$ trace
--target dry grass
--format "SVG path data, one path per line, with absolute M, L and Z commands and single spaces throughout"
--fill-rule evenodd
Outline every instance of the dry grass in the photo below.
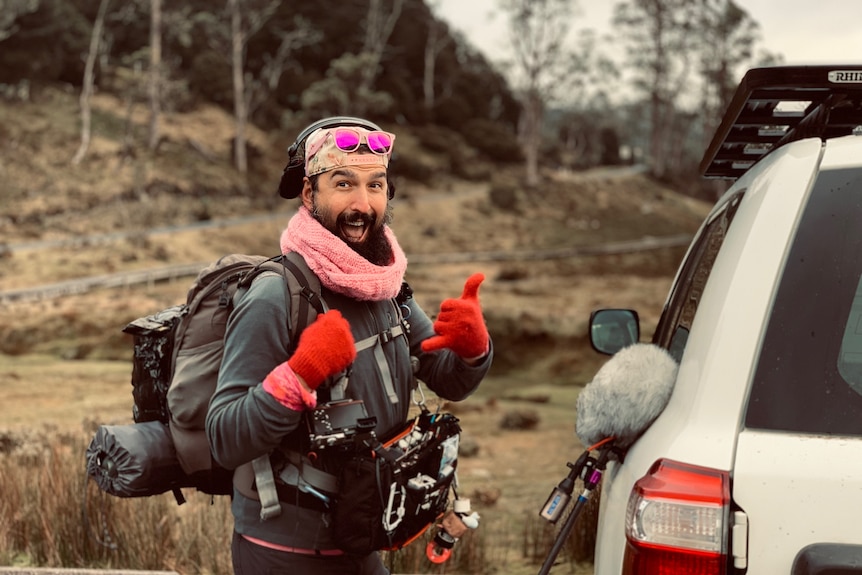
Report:
M 229 571 L 229 508 L 224 500 L 211 507 L 203 497 L 191 498 L 189 504 L 180 508 L 168 496 L 137 499 L 116 499 L 101 493 L 85 475 L 82 454 L 87 442 L 84 433 L 46 427 L 39 431 L 0 434 L 0 480 L 4 486 L 0 501 L 0 564 L 8 565 L 158 570 L 177 569 L 184 573 L 224 573 Z
M 211 500 L 202 494 L 188 493 L 189 504 L 177 508 L 170 494 L 143 499 L 121 500 L 104 495 L 83 476 L 83 450 L 97 423 L 130 423 L 130 389 L 126 362 L 65 361 L 49 358 L 7 358 L 3 366 L 3 418 L 14 430 L 0 433 L 0 481 L 5 486 L 0 499 L 0 539 L 0 564 L 113 567 L 135 569 L 175 569 L 182 573 L 224 573 L 229 567 L 230 514 L 226 498 Z M 478 444 L 478 454 L 460 459 L 460 494 L 471 498 L 482 517 L 480 530 L 459 542 L 453 559 L 438 569 L 424 560 L 424 541 L 387 558 L 397 573 L 534 573 L 551 543 L 553 530 L 536 516 L 552 487 L 567 474 L 565 462 L 574 460 L 582 449 L 573 433 L 574 404 L 580 385 L 539 384 L 526 386 L 502 379 L 490 378 L 476 397 L 450 406 L 461 418 L 465 441 Z M 499 425 L 506 412 L 525 409 L 537 411 L 541 423 L 533 430 L 505 430 Z M 572 563 L 573 568 L 589 572 L 588 563 Z M 532 403 L 532 397 L 547 397 L 547 403 Z M 583 561 L 584 549 L 574 552 Z M 46 389 L 35 390 L 34 380 Z M 586 512 L 584 522 L 595 519 Z M 21 376 L 7 379 L 9 372 Z

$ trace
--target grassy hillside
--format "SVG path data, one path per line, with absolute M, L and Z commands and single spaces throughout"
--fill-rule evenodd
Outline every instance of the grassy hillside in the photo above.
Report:
M 99 94 L 93 100 L 93 142 L 81 165 L 70 164 L 80 140 L 77 95 L 59 88 L 41 93 L 32 103 L 0 103 L 0 175 L 4 182 L 0 243 L 14 248 L 22 243 L 76 238 L 83 245 L 48 249 L 6 250 L 0 269 L 0 290 L 17 289 L 97 274 L 211 260 L 230 252 L 277 254 L 277 237 L 297 204 L 276 198 L 275 190 L 294 132 L 251 128 L 252 170 L 245 180 L 230 165 L 231 116 L 212 106 L 162 118 L 163 141 L 154 154 L 145 150 L 148 116 L 142 105 L 132 106 L 112 94 Z M 432 176 L 421 182 L 400 176 L 393 226 L 408 256 L 418 261 L 426 254 L 513 253 L 693 233 L 709 206 L 656 184 L 631 169 L 601 169 L 583 173 L 547 173 L 544 185 L 532 192 L 521 188 L 519 166 L 478 164 L 476 172 L 490 174 L 486 180 L 461 181 L 448 174 L 449 158 L 421 146 L 422 130 L 397 126 L 399 155 L 411 174 L 419 164 Z M 481 291 L 494 338 L 505 346 L 531 347 L 536 342 L 581 338 L 589 311 L 596 306 L 640 306 L 648 326 L 653 320 L 683 250 L 678 248 L 627 255 L 541 260 L 530 255 L 506 262 L 478 256 L 468 264 L 412 264 L 407 275 L 420 301 L 432 312 L 443 298 L 458 294 L 464 279 L 473 271 L 484 271 L 488 279 Z M 128 357 L 129 345 L 117 332 L 129 320 L 184 299 L 187 281 L 99 292 L 57 300 L 0 306 L 0 352 L 11 354 L 41 352 L 68 357 Z M 150 229 L 266 213 L 273 217 L 262 222 L 150 235 Z M 104 243 L 91 240 L 100 234 L 124 234 Z

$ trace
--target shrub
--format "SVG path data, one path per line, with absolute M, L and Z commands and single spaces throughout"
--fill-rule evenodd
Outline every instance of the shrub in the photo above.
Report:
M 497 180 L 492 185 L 489 191 L 489 199 L 492 205 L 504 211 L 514 212 L 518 210 L 519 204 L 520 191 L 518 183 L 508 180 Z
M 421 144 L 430 151 L 442 153 L 451 156 L 452 152 L 459 153 L 466 147 L 466 142 L 462 135 L 451 129 L 442 126 L 429 124 L 416 129 L 415 133 Z
M 398 178 L 403 177 L 415 182 L 426 184 L 430 183 L 434 175 L 434 169 L 425 163 L 419 158 L 411 154 L 395 155 L 392 161 L 392 173 Z
M 484 155 L 495 162 L 519 162 L 523 160 L 523 155 L 516 135 L 505 125 L 486 119 L 474 119 L 467 122 L 464 126 L 463 134 L 467 142 Z

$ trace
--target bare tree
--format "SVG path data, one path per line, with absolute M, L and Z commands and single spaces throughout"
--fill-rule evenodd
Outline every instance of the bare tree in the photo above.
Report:
M 700 107 L 704 122 L 703 134 L 706 146 L 732 97 L 744 68 L 753 61 L 755 45 L 759 38 L 759 25 L 733 0 L 703 0 L 700 25 L 702 43 L 700 53 L 700 71 L 703 81 Z
M 322 36 L 305 18 L 294 17 L 294 29 L 275 32 L 280 38 L 279 47 L 275 52 L 261 55 L 263 63 L 258 77 L 246 69 L 246 55 L 248 43 L 270 20 L 281 5 L 282 0 L 227 0 L 227 9 L 230 25 L 226 27 L 216 13 L 199 13 L 194 16 L 194 21 L 205 28 L 209 43 L 216 53 L 222 54 L 228 51 L 232 74 L 236 134 L 233 145 L 235 166 L 239 172 L 246 173 L 248 169 L 246 129 L 250 118 L 262 101 L 276 90 L 284 70 L 290 65 L 296 65 L 291 59 L 294 51 L 303 46 L 319 41 Z
M 682 95 L 691 95 L 690 84 L 691 58 L 697 47 L 697 21 L 702 0 L 628 0 L 617 5 L 614 17 L 615 24 L 622 29 L 622 34 L 628 41 L 628 62 L 635 73 L 635 84 L 647 97 L 649 104 L 649 120 L 650 128 L 648 158 L 650 169 L 655 176 L 664 177 L 675 160 L 673 156 L 674 144 L 682 141 L 684 115 L 677 114 L 677 104 Z
M 89 147 L 91 138 L 91 98 L 93 90 L 95 73 L 95 65 L 99 50 L 105 17 L 110 0 L 101 0 L 92 32 L 88 55 L 86 60 L 82 91 L 79 98 L 81 110 L 81 143 L 72 160 L 73 165 L 79 164 L 83 159 Z
M 313 27 L 310 21 L 300 16 L 295 16 L 292 30 L 284 30 L 277 32 L 280 39 L 278 50 L 271 54 L 263 54 L 263 64 L 257 78 L 246 72 L 245 93 L 249 118 L 253 115 L 263 101 L 277 91 L 281 77 L 288 66 L 299 67 L 298 62 L 293 59 L 295 51 L 304 46 L 313 44 L 320 41 L 323 36 L 321 32 Z
M 234 141 L 234 153 L 235 165 L 238 171 L 243 174 L 247 172 L 247 163 L 245 130 L 248 118 L 245 96 L 244 75 L 244 59 L 246 36 L 243 27 L 240 0 L 227 0 L 231 19 L 231 51 L 232 77 L 236 133 Z
M 330 62 L 324 78 L 313 83 L 302 92 L 301 99 L 301 106 L 304 112 L 315 115 L 362 115 L 385 112 L 393 107 L 394 99 L 391 94 L 381 91 L 359 89 L 364 73 L 371 64 L 371 56 L 366 53 L 345 53 Z
M 432 16 L 428 23 L 428 34 L 426 40 L 424 52 L 423 87 L 423 102 L 427 119 L 432 119 L 433 111 L 435 104 L 435 82 L 437 58 L 441 51 L 451 43 L 451 37 L 444 22 Z
M 613 95 L 619 91 L 619 72 L 616 65 L 604 52 L 594 30 L 587 29 L 579 32 L 574 45 L 575 57 L 570 59 L 567 81 L 560 83 L 566 88 L 556 107 L 564 112 L 558 120 L 559 127 L 560 163 L 569 167 L 594 165 L 602 162 L 604 158 L 616 158 L 619 151 L 603 150 L 601 146 L 602 135 L 611 132 L 616 133 L 617 116 L 615 107 L 611 101 Z
M 567 61 L 572 55 L 565 49 L 565 42 L 570 26 L 570 15 L 576 6 L 576 0 L 502 0 L 502 6 L 509 15 L 510 38 L 514 51 L 517 69 L 516 76 L 522 103 L 522 114 L 520 124 L 520 136 L 526 162 L 526 177 L 528 186 L 535 187 L 539 182 L 538 163 L 545 109 L 548 102 L 558 96 L 558 90 L 567 74 Z
M 365 20 L 365 34 L 363 45 L 358 53 L 348 51 L 331 61 L 324 78 L 313 83 L 301 95 L 302 108 L 307 112 L 364 115 L 389 109 L 394 100 L 390 94 L 374 90 L 374 85 L 379 74 L 389 40 L 402 11 L 404 0 L 369 0 L 369 5 Z
M 388 0 L 370 0 L 365 25 L 365 40 L 359 57 L 365 64 L 361 71 L 360 83 L 357 91 L 361 97 L 356 100 L 357 113 L 363 114 L 368 110 L 365 101 L 361 96 L 372 93 L 376 79 L 380 71 L 380 67 L 389 39 L 402 11 L 404 0 L 391 0 L 391 6 L 387 7 Z
M 162 13 L 161 8 L 162 0 L 151 0 L 150 53 L 149 93 L 150 111 L 149 149 L 154 152 L 158 145 L 160 137 L 159 123 L 161 107 L 162 67 Z
M 236 129 L 236 135 L 234 141 L 234 152 L 235 166 L 239 172 L 244 174 L 248 171 L 246 140 L 246 129 L 249 117 L 249 110 L 246 87 L 245 56 L 247 44 L 250 38 L 256 34 L 271 17 L 280 4 L 282 0 L 228 0 L 228 10 L 230 17 L 230 47 L 234 101 L 234 110 Z

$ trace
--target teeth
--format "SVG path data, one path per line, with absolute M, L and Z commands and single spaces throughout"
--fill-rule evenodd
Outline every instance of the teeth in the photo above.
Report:
M 364 235 L 366 226 L 363 220 L 357 221 L 345 221 L 343 225 L 342 231 L 343 237 L 349 241 L 360 241 Z

